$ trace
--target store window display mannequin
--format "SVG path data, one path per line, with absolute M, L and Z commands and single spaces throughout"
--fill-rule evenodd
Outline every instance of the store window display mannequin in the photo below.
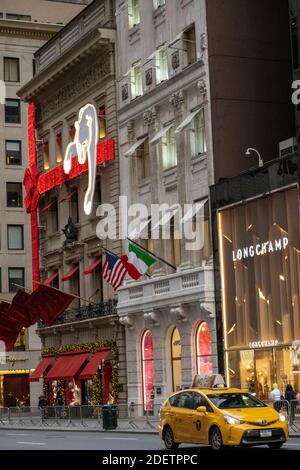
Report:
M 72 388 L 73 397 L 71 402 L 70 405 L 73 406 L 79 406 L 81 404 L 80 401 L 80 390 L 76 384 L 75 384 L 74 388 Z

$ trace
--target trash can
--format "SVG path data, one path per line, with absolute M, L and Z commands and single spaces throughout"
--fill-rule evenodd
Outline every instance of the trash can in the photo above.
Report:
M 117 428 L 117 406 L 115 405 L 103 405 L 102 409 L 103 429 L 108 430 Z

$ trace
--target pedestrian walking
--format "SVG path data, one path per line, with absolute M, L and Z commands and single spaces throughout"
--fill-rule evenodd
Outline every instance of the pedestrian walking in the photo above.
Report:
M 292 422 L 293 422 L 295 418 L 295 414 L 296 402 L 293 400 L 296 400 L 296 393 L 293 388 L 291 384 L 287 384 L 285 392 L 285 400 L 287 400 L 289 402 L 290 406 L 291 416 Z
M 279 412 L 281 408 L 281 402 L 280 404 L 281 397 L 281 393 L 278 387 L 278 385 L 277 383 L 273 383 L 272 387 L 272 391 L 270 392 L 269 399 L 273 402 L 273 406 L 276 411 Z
M 55 401 L 55 405 L 57 413 L 57 417 L 61 418 L 61 414 L 63 403 L 63 399 L 61 393 L 58 391 L 56 395 Z

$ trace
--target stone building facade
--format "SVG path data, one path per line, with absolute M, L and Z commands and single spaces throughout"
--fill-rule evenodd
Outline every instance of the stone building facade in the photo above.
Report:
M 10 302 L 17 289 L 13 284 L 23 285 L 27 288 L 31 289 L 31 253 L 30 224 L 24 210 L 22 184 L 25 169 L 28 163 L 27 126 L 27 104 L 20 102 L 17 95 L 18 89 L 31 79 L 34 73 L 34 52 L 60 30 L 62 24 L 68 21 L 81 10 L 83 6 L 66 5 L 38 0 L 20 2 L 3 0 L 0 6 L 0 79 L 5 96 L 1 94 L 0 105 L 0 141 L 2 157 L 0 163 L 0 211 L 1 221 L 0 237 L 1 241 L 0 252 L 0 295 L 2 300 Z M 34 369 L 39 357 L 41 347 L 39 337 L 35 334 L 36 326 L 32 326 L 21 333 L 14 348 L 6 357 L 6 364 L 0 364 L 0 406 L 6 406 L 9 392 L 21 403 L 28 402 L 28 394 L 30 394 L 31 403 L 35 404 L 40 391 L 36 384 L 28 384 L 28 375 Z M 58 15 L 58 5 L 60 10 Z
M 168 393 L 190 385 L 195 373 L 211 373 L 217 371 L 217 357 L 213 271 L 208 213 L 208 186 L 213 182 L 212 151 L 210 121 L 209 80 L 207 54 L 205 1 L 140 1 L 116 2 L 117 38 L 119 63 L 118 96 L 121 193 L 128 197 L 128 204 L 143 203 L 150 209 L 152 204 L 192 205 L 192 210 L 185 219 L 194 223 L 201 239 L 196 251 L 187 249 L 187 238 L 176 239 L 180 227 L 180 216 L 172 210 L 161 230 L 170 229 L 170 239 L 155 239 L 153 218 L 144 230 L 137 230 L 134 240 L 174 266 L 175 270 L 162 262 L 155 263 L 150 277 L 134 284 L 127 282 L 118 292 L 118 314 L 126 332 L 128 400 L 149 411 L 160 405 Z M 124 240 L 124 251 L 128 245 Z
M 126 371 L 123 327 L 117 320 L 115 293 L 110 285 L 102 281 L 101 273 L 102 263 L 101 241 L 96 236 L 97 217 L 96 211 L 99 204 L 106 203 L 117 205 L 119 193 L 119 170 L 117 136 L 117 116 L 115 86 L 115 18 L 111 2 L 104 0 L 95 0 L 35 54 L 37 74 L 19 93 L 26 102 L 34 102 L 36 107 L 37 161 L 40 178 L 52 182 L 41 198 L 39 204 L 40 253 L 40 276 L 53 286 L 77 296 L 68 311 L 51 327 L 40 324 L 38 330 L 44 352 L 55 354 L 74 348 L 80 351 L 91 347 L 94 353 L 97 348 L 117 348 L 118 353 L 111 354 L 105 361 L 113 370 L 114 384 L 108 384 L 108 389 L 121 402 L 126 400 Z M 78 117 L 78 111 L 88 103 L 95 105 L 99 122 L 99 135 L 98 148 L 101 154 L 108 153 L 111 161 L 97 167 L 96 190 L 91 214 L 87 216 L 83 210 L 83 201 L 88 182 L 88 176 L 86 172 L 61 184 L 53 176 L 62 162 L 67 145 L 74 137 L 74 124 Z M 80 368 L 73 378 L 77 387 L 81 388 L 81 404 L 91 404 L 91 381 L 80 381 Z M 121 243 L 117 240 L 103 242 L 107 248 L 117 254 L 121 253 Z M 72 403 L 72 397 L 67 397 L 68 383 L 65 383 L 66 403 Z M 53 389 L 57 385 L 52 381 Z

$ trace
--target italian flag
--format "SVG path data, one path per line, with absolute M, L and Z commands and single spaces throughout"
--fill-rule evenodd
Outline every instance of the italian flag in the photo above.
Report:
M 133 244 L 129 243 L 128 248 L 128 254 L 121 257 L 122 262 L 126 266 L 128 273 L 133 279 L 138 280 L 142 275 L 146 273 L 148 269 L 156 260 L 156 259 L 143 249 Z

